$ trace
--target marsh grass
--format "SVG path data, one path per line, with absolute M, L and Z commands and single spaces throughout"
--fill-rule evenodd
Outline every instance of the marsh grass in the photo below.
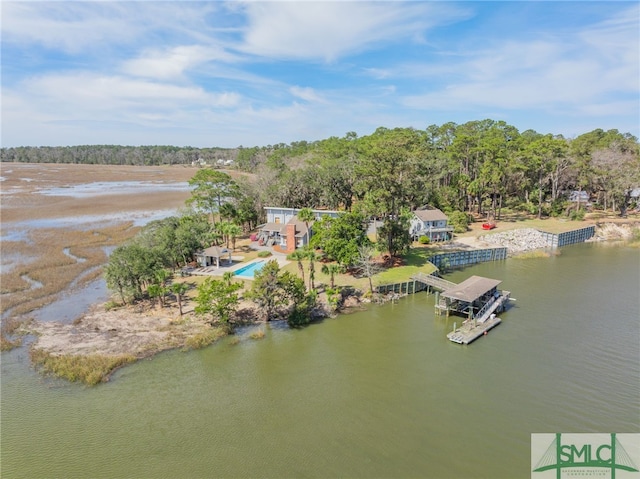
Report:
M 25 333 L 24 330 L 21 330 L 22 326 L 29 322 L 29 320 L 20 320 L 16 318 L 9 318 L 2 321 L 2 324 L 0 328 L 0 351 L 8 351 L 20 346 L 22 343 L 22 337 Z M 14 335 L 18 335 L 18 337 L 14 337 Z
M 3 254 L 10 254 L 24 259 L 19 266 L 13 268 L 0 276 L 0 290 L 3 294 L 2 312 L 10 311 L 9 317 L 27 313 L 51 303 L 57 299 L 60 293 L 73 287 L 80 288 L 100 277 L 102 273 L 101 266 L 108 260 L 103 247 L 118 245 L 130 238 L 137 232 L 138 228 L 133 228 L 130 222 L 100 229 L 84 230 L 54 228 L 31 231 L 28 242 L 9 242 L 3 245 Z M 24 277 L 42 284 L 35 288 Z M 84 261 L 78 261 L 63 252 L 67 247 L 70 254 Z
M 201 349 L 208 346 L 228 334 L 223 327 L 216 327 L 204 331 L 200 333 L 194 335 L 190 337 L 185 340 L 185 350 L 196 349 Z
M 553 252 L 546 250 L 534 250 L 518 254 L 513 256 L 514 259 L 531 259 L 548 258 L 554 255 L 559 255 L 560 253 L 559 251 Z
M 33 364 L 44 372 L 74 382 L 80 382 L 92 386 L 107 380 L 112 372 L 123 365 L 136 361 L 137 357 L 127 354 L 115 356 L 109 356 L 96 354 L 92 355 L 54 355 L 40 349 L 31 349 L 30 354 Z
M 249 334 L 249 338 L 255 340 L 263 339 L 264 338 L 266 334 L 264 330 L 260 329 L 254 331 Z

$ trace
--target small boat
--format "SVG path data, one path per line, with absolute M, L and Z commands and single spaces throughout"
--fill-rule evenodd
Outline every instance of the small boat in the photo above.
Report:
M 496 223 L 491 221 L 489 221 L 482 224 L 482 229 L 485 230 L 490 230 L 496 228 Z

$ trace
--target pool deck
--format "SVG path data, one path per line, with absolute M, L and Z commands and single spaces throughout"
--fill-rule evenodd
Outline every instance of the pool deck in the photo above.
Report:
M 261 262 L 269 261 L 274 259 L 278 261 L 279 266 L 282 267 L 290 263 L 284 258 L 282 258 L 277 255 L 272 255 L 274 256 L 263 258 L 258 258 L 245 262 L 241 262 L 245 258 L 241 256 L 232 256 L 232 264 L 230 265 L 226 262 L 222 263 L 219 268 L 215 266 L 200 267 L 190 272 L 191 274 L 205 276 L 222 276 L 227 272 L 234 272 L 240 269 L 245 268 L 253 264 Z M 253 277 L 245 276 L 239 277 L 239 278 L 251 280 L 254 278 Z

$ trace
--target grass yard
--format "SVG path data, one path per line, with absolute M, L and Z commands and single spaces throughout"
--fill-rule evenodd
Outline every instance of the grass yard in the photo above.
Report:
M 413 274 L 420 272 L 430 274 L 437 269 L 427 259 L 434 253 L 428 248 L 414 248 L 408 254 L 403 257 L 405 265 L 386 269 L 375 275 L 372 278 L 374 286 L 389 284 L 408 281 Z M 336 274 L 334 280 L 336 286 L 345 287 L 352 287 L 364 291 L 368 290 L 369 286 L 368 278 L 364 277 L 356 277 L 350 274 Z M 315 282 L 316 286 L 322 284 L 330 286 L 330 276 L 321 272 L 322 262 L 315 262 Z M 284 267 L 283 270 L 299 275 L 298 263 L 295 260 Z M 305 281 L 308 282 L 309 276 L 309 261 L 302 261 L 305 274 Z

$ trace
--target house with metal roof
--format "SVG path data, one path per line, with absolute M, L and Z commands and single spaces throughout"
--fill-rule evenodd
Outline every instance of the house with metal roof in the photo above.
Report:
M 453 227 L 448 225 L 448 217 L 441 210 L 427 205 L 413 211 L 412 217 L 410 221 L 410 234 L 413 240 L 417 240 L 422 236 L 427 236 L 431 242 L 447 241 L 453 238 Z

